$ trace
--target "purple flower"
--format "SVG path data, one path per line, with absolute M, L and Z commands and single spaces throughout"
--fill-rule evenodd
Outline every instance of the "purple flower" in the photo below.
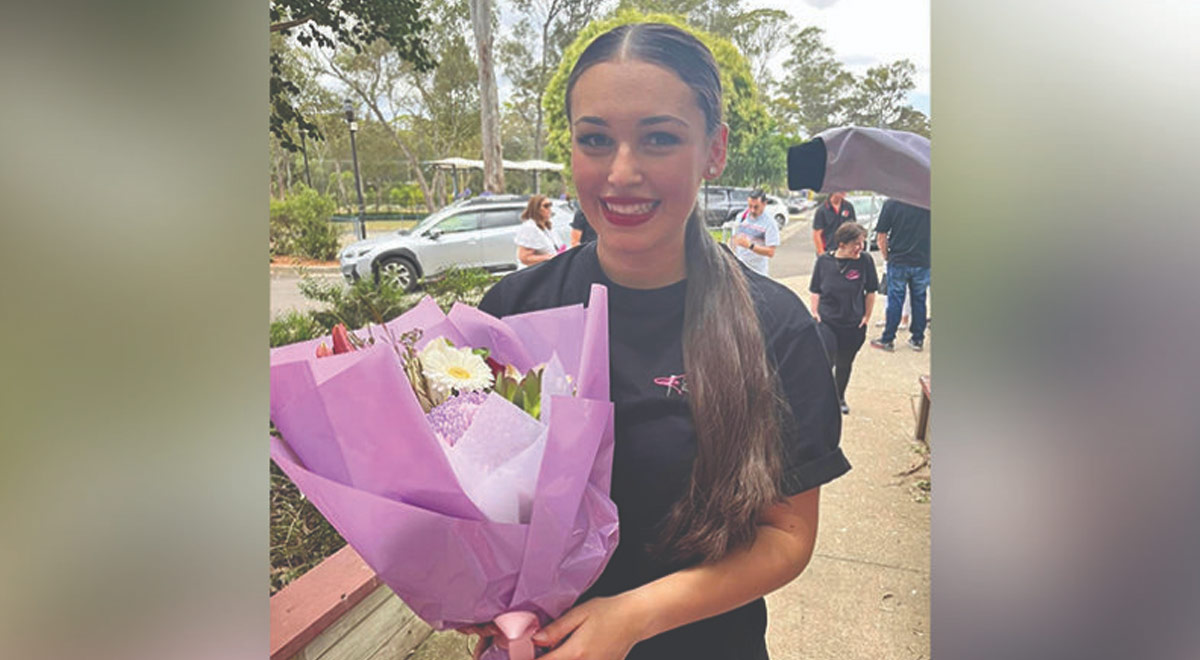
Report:
M 478 410 L 488 397 L 488 392 L 471 392 L 450 397 L 446 401 L 430 410 L 426 417 L 438 439 L 449 446 L 453 446 L 466 431 Z

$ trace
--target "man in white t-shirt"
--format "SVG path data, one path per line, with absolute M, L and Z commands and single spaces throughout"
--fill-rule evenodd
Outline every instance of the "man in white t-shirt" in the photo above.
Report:
M 775 249 L 780 243 L 778 227 L 775 221 L 765 213 L 766 201 L 766 192 L 756 189 L 750 196 L 747 210 L 739 214 L 731 239 L 734 253 L 745 265 L 763 275 L 768 277 L 769 261 L 775 254 Z

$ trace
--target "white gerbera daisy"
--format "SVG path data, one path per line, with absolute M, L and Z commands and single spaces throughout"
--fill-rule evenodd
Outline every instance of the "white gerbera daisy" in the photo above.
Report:
M 448 394 L 452 390 L 458 393 L 480 391 L 490 388 L 493 384 L 493 374 L 483 358 L 467 349 L 452 348 L 443 338 L 431 343 L 420 355 L 420 359 L 424 374 L 431 386 L 443 394 Z

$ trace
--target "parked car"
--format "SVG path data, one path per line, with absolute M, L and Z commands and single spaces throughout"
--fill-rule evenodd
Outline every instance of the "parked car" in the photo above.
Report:
M 342 250 L 340 257 L 341 271 L 346 280 L 352 282 L 364 277 L 387 278 L 405 290 L 413 290 L 420 278 L 435 276 L 453 267 L 479 267 L 495 272 L 515 270 L 517 266 L 514 238 L 530 196 L 498 195 L 459 200 L 423 219 L 412 230 L 402 230 L 356 242 Z M 551 221 L 556 235 L 563 244 L 569 243 L 571 221 L 574 213 L 563 200 L 551 200 L 553 204 Z
M 857 222 L 867 230 L 867 245 L 869 250 L 878 251 L 876 226 L 883 203 L 888 198 L 871 194 L 867 195 L 849 196 L 845 198 L 854 208 Z

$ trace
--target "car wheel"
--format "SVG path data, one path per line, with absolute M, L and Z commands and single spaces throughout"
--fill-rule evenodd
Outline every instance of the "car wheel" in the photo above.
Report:
M 415 288 L 417 281 L 417 272 L 415 267 L 409 259 L 402 257 L 392 257 L 384 260 L 380 263 L 378 274 L 380 281 L 388 281 L 407 292 Z
M 787 225 L 788 219 L 785 215 L 781 214 L 776 214 L 775 219 L 779 229 L 783 229 Z

